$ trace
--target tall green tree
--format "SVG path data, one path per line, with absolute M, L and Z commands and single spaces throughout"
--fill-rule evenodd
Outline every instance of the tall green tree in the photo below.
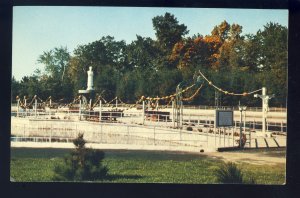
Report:
M 154 40 L 150 38 L 144 38 L 138 35 L 137 34 L 137 39 L 127 46 L 126 52 L 127 54 L 127 59 L 129 67 L 126 68 L 129 70 L 137 69 L 146 70 L 153 70 L 157 69 L 157 64 L 156 60 L 159 59 L 160 55 L 160 51 L 155 44 Z
M 15 102 L 16 101 L 16 97 L 20 94 L 21 89 L 21 85 L 19 81 L 16 80 L 14 76 L 13 75 L 11 82 L 11 96 L 12 102 Z
M 260 80 L 264 86 L 268 87 L 268 92 L 269 94 L 273 93 L 277 96 L 272 100 L 271 104 L 280 104 L 280 103 L 285 105 L 286 101 L 287 91 L 287 55 L 288 51 L 287 38 L 287 28 L 277 23 L 269 23 L 264 26 L 264 29 L 257 32 L 257 35 L 260 45 L 259 65 L 258 66 L 262 73 Z
M 70 65 L 68 72 L 71 77 L 71 80 L 74 85 L 74 94 L 80 89 L 85 89 L 86 83 L 86 73 L 91 65 L 94 71 L 95 81 L 94 85 L 97 91 L 103 91 L 104 88 L 106 91 L 110 91 L 113 93 L 109 95 L 115 94 L 115 87 L 116 81 L 120 78 L 114 79 L 109 77 L 118 75 L 117 76 L 122 74 L 126 71 L 128 66 L 127 62 L 126 45 L 125 41 L 115 41 L 113 37 L 107 36 L 101 38 L 101 39 L 85 45 L 81 45 L 77 47 L 74 51 L 74 56 L 71 58 Z M 110 80 L 107 83 L 104 79 Z M 104 74 L 108 76 L 106 78 Z
M 57 47 L 52 50 L 44 52 L 43 54 L 39 56 L 38 61 L 38 63 L 40 63 L 44 65 L 46 74 L 51 77 L 62 82 L 63 82 L 65 75 L 65 71 L 66 71 L 69 64 L 70 56 L 70 55 L 66 47 L 61 47 L 57 48 Z
M 184 24 L 180 24 L 175 16 L 167 12 L 166 12 L 164 16 L 157 16 L 152 19 L 154 29 L 156 33 L 155 34 L 159 43 L 161 47 L 171 50 L 175 43 L 179 41 L 189 32 Z

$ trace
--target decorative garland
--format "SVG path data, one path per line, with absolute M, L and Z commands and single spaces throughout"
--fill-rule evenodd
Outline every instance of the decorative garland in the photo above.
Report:
M 194 97 L 196 97 L 199 93 L 201 89 L 203 86 L 203 84 L 201 84 L 201 85 L 196 91 L 193 95 L 187 98 L 184 98 L 181 100 L 186 101 L 190 101 L 194 99 Z
M 221 92 L 222 92 L 227 95 L 242 96 L 246 96 L 257 92 L 262 90 L 263 89 L 259 89 L 254 91 L 248 92 L 238 93 L 230 92 L 223 90 L 215 85 L 205 77 L 203 73 L 201 73 L 200 69 L 199 71 L 200 75 L 207 81 L 209 85 L 213 87 L 217 90 Z

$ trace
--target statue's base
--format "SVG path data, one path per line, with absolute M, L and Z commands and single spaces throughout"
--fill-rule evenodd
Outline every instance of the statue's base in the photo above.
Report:
M 89 94 L 94 92 L 94 90 L 78 90 L 78 93 L 81 94 Z

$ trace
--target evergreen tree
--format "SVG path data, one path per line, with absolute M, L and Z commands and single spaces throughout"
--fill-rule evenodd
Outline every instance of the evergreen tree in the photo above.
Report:
M 102 162 L 105 156 L 103 151 L 88 149 L 85 146 L 86 142 L 83 138 L 83 134 L 78 134 L 78 137 L 72 142 L 75 146 L 75 150 L 72 151 L 69 155 L 64 158 L 64 165 L 54 167 L 55 176 L 54 174 L 53 180 L 58 181 L 90 181 L 103 180 L 107 175 L 108 171 L 107 167 L 102 165 Z

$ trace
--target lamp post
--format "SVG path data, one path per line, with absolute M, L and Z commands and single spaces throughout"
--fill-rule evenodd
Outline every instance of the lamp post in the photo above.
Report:
M 243 120 L 242 119 L 242 115 L 243 111 L 246 111 L 247 107 L 245 106 L 241 106 L 239 101 L 239 105 L 240 117 L 240 134 L 239 147 L 242 148 L 242 124 Z

